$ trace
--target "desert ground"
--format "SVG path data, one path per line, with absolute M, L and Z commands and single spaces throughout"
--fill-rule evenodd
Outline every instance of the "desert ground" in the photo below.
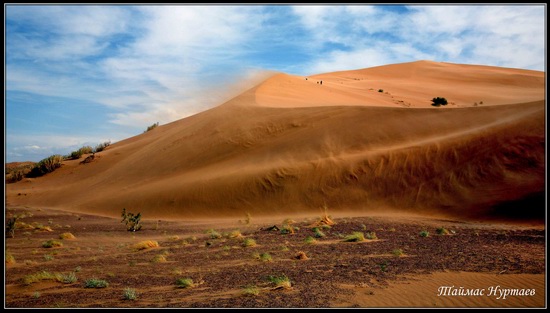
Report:
M 350 71 L 327 73 L 304 77 L 279 73 L 217 107 L 112 144 L 97 154 L 91 163 L 67 159 L 61 168 L 43 176 L 6 184 L 5 220 L 18 216 L 14 238 L 5 238 L 5 308 L 94 307 L 326 308 L 395 307 L 545 307 L 546 188 L 545 182 L 545 73 L 527 70 L 426 61 L 418 61 Z M 143 228 L 132 233 L 121 220 L 121 209 L 142 214 Z M 430 99 L 444 96 L 449 102 L 447 106 L 433 107 Z M 352 234 L 362 233 L 366 239 L 349 243 Z M 104 288 L 89 287 L 96 279 L 106 284 Z M 184 279 L 192 279 L 193 285 L 182 287 Z M 455 294 L 439 294 L 446 287 Z M 148 242 L 154 247 L 137 249 Z

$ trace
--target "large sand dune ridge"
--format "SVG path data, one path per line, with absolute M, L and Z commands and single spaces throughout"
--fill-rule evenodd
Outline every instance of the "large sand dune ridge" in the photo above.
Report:
M 543 72 L 494 67 L 420 61 L 359 70 L 321 74 L 308 77 L 278 74 L 218 107 L 159 127 L 151 131 L 116 143 L 99 153 L 93 162 L 66 161 L 63 167 L 42 177 L 7 185 L 7 200 L 10 204 L 50 207 L 117 217 L 124 207 L 150 218 L 177 218 L 241 216 L 248 212 L 256 216 L 316 212 L 326 204 L 332 211 L 359 211 L 366 214 L 390 210 L 469 217 L 509 216 L 542 218 L 544 214 L 545 168 L 545 80 Z M 444 107 L 431 107 L 431 99 L 438 96 L 447 98 L 451 104 Z

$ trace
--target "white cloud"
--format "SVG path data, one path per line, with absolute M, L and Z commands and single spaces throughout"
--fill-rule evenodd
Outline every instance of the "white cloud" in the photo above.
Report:
M 360 68 L 423 59 L 461 63 L 483 64 L 543 70 L 545 62 L 545 39 L 544 6 L 536 5 L 411 5 L 406 13 L 387 9 L 383 6 L 293 6 L 293 11 L 314 41 L 314 45 L 318 48 L 331 43 L 343 44 L 346 48 L 334 48 L 318 55 L 312 55 L 316 58 L 308 64 L 312 72 L 344 70 L 351 67 Z

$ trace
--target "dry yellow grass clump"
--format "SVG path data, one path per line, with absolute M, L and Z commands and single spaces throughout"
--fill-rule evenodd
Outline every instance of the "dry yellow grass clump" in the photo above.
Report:
M 157 241 L 149 240 L 145 241 L 143 241 L 138 243 L 133 246 L 134 249 L 138 250 L 142 250 L 152 248 L 159 247 L 159 245 Z
M 15 258 L 14 257 L 11 253 L 12 252 L 7 251 L 6 254 L 5 259 L 5 263 L 9 265 L 10 264 L 15 264 L 16 262 Z
M 60 234 L 59 238 L 62 239 L 69 240 L 73 240 L 77 238 L 71 233 L 67 232 L 68 233 L 64 233 Z

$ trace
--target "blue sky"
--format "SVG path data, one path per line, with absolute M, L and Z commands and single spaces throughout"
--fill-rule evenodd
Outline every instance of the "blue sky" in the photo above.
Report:
M 305 75 L 422 60 L 489 65 L 545 71 L 545 4 L 531 5 L 327 5 L 70 5 L 5 5 L 5 161 L 38 161 L 53 154 L 66 155 L 84 145 L 94 146 L 105 141 L 114 142 L 140 134 L 152 123 L 165 124 L 197 113 L 217 105 L 258 82 L 274 71 Z

